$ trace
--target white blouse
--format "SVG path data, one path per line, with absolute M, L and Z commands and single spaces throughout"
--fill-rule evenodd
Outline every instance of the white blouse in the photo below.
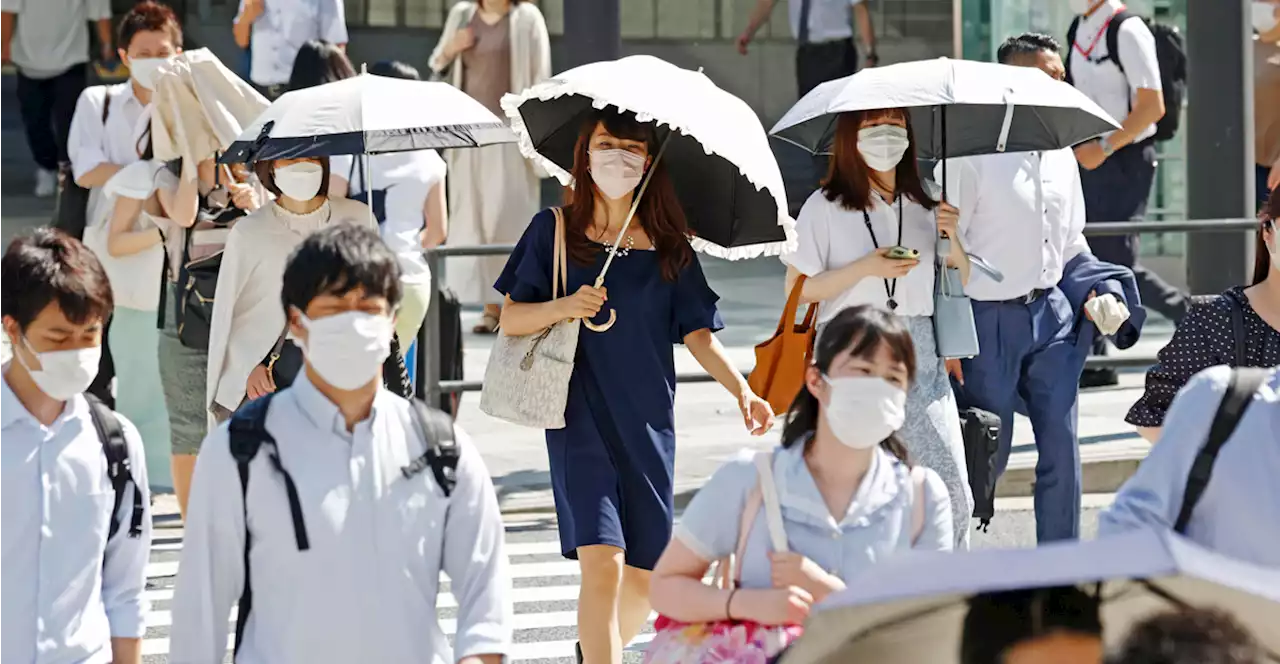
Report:
M 249 374 L 272 349 L 287 323 L 280 297 L 283 274 L 289 255 L 306 235 L 334 223 L 347 222 L 374 227 L 366 205 L 349 199 L 331 199 L 315 211 L 302 215 L 292 213 L 271 202 L 239 220 L 228 235 L 217 282 L 210 333 L 207 378 L 206 405 L 217 404 L 234 411 L 244 397 Z
M 806 202 L 797 218 L 798 247 L 796 251 L 782 257 L 783 261 L 809 277 L 846 266 L 881 247 L 899 245 L 920 251 L 920 263 L 901 279 L 865 278 L 839 295 L 820 304 L 819 322 L 824 324 L 845 308 L 866 304 L 887 307 L 891 292 L 897 306 L 894 313 L 904 316 L 929 316 L 933 315 L 934 262 L 937 227 L 934 212 L 909 199 L 889 204 L 874 191 L 872 209 L 866 212 L 844 208 L 840 203 L 828 200 L 822 190 L 817 190 Z

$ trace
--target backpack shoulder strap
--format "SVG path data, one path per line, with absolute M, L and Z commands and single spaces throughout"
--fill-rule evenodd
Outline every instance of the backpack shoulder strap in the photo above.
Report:
M 412 416 L 424 439 L 425 449 L 424 453 L 401 470 L 406 480 L 429 467 L 447 499 L 457 483 L 456 470 L 461 455 L 454 436 L 454 424 L 451 416 L 444 412 L 430 407 L 423 401 L 415 398 L 410 400 Z
M 1222 447 L 1231 436 L 1266 378 L 1270 375 L 1272 369 L 1254 368 L 1238 368 L 1232 370 L 1229 383 L 1213 419 L 1206 442 L 1197 455 L 1190 469 L 1180 510 L 1173 528 L 1179 535 L 1184 533 L 1195 507 L 1208 485 L 1217 456 Z
M 1107 27 L 1106 37 L 1106 41 L 1108 52 L 1108 58 L 1115 64 L 1122 74 L 1125 70 L 1119 55 L 1118 38 L 1120 28 L 1124 21 L 1134 17 L 1134 15 L 1130 13 L 1125 9 L 1122 9 L 1114 15 Z
M 108 539 L 114 537 L 120 526 L 118 515 L 125 494 L 130 484 L 136 485 L 132 477 L 130 457 L 122 426 L 116 414 L 94 395 L 85 392 L 84 396 L 89 404 L 91 418 L 102 446 L 107 463 L 107 470 L 114 494 L 108 534 Z M 141 491 L 134 491 L 133 507 L 131 517 L 129 536 L 135 538 L 141 536 L 143 511 Z
M 912 541 L 913 546 L 917 543 L 924 530 L 925 515 L 925 469 L 921 466 L 916 466 L 911 468 L 910 474 L 913 487 L 913 498 L 911 508 Z
M 1070 64 L 1072 59 L 1071 55 L 1075 48 L 1075 43 L 1079 25 L 1081 21 L 1081 16 L 1077 15 L 1073 19 L 1067 31 L 1064 59 L 1065 77 L 1066 82 L 1070 84 L 1074 84 Z
M 111 90 L 111 86 L 105 86 L 103 108 L 101 116 L 102 122 L 104 126 L 104 130 L 107 121 L 110 116 L 110 107 L 113 96 Z

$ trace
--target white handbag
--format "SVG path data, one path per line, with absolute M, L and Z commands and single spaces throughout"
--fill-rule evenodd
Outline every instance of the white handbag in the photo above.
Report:
M 508 336 L 499 332 L 485 371 L 480 407 L 485 414 L 519 425 L 545 429 L 560 429 L 565 427 L 565 413 L 581 322 L 577 319 L 562 320 L 540 332 L 523 336 Z M 568 263 L 563 212 L 558 207 L 554 211 L 556 219 L 552 276 L 552 300 L 568 293 L 567 267 Z

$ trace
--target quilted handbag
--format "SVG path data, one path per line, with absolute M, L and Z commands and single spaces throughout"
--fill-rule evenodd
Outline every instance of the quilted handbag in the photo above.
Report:
M 729 620 L 694 624 L 682 623 L 660 615 L 655 623 L 656 635 L 646 650 L 644 664 L 694 664 L 698 663 L 737 664 L 764 664 L 801 636 L 803 630 L 800 625 L 770 626 L 747 621 Z M 748 496 L 740 521 L 736 554 L 716 562 L 715 581 L 720 588 L 731 589 L 738 585 L 741 572 L 740 566 L 753 522 L 763 506 L 772 550 L 782 552 L 789 550 L 771 468 L 773 452 L 761 452 L 754 457 L 759 481 Z
M 806 277 L 801 274 L 793 286 L 774 336 L 755 347 L 756 364 L 748 379 L 751 389 L 767 401 L 775 413 L 787 413 L 804 383 L 804 372 L 811 362 L 815 336 L 815 322 L 818 306 L 816 302 L 809 305 L 803 323 L 797 325 L 795 321 L 801 293 Z
M 572 374 L 581 323 L 577 318 L 559 322 L 537 333 L 518 337 L 499 334 L 492 351 L 485 372 L 480 407 L 485 414 L 519 425 L 545 429 L 564 429 L 570 378 Z M 557 207 L 552 276 L 552 300 L 568 292 L 567 268 L 568 264 L 563 212 Z

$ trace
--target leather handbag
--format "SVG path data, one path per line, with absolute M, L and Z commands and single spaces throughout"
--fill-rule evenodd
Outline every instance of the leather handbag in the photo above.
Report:
M 788 411 L 796 396 L 803 387 L 805 371 L 811 362 L 816 334 L 815 324 L 818 307 L 816 302 L 809 305 L 803 323 L 795 323 L 801 294 L 806 277 L 800 274 L 791 290 L 775 333 L 771 338 L 755 347 L 756 363 L 748 378 L 748 383 L 752 390 L 767 401 L 775 413 L 784 413 Z
M 937 354 L 942 359 L 971 358 L 979 354 L 979 345 L 971 302 L 965 292 L 959 269 L 947 266 L 945 261 L 950 252 L 950 238 L 939 237 L 935 259 L 935 285 L 933 321 Z
M 564 429 L 570 379 L 573 372 L 581 322 L 577 319 L 562 320 L 537 333 L 521 336 L 510 336 L 500 333 L 493 347 L 485 372 L 480 407 L 485 414 L 519 425 L 545 429 Z M 568 257 L 565 242 L 565 224 L 562 210 L 557 207 L 554 211 L 556 220 L 552 277 L 552 300 L 568 293 Z

